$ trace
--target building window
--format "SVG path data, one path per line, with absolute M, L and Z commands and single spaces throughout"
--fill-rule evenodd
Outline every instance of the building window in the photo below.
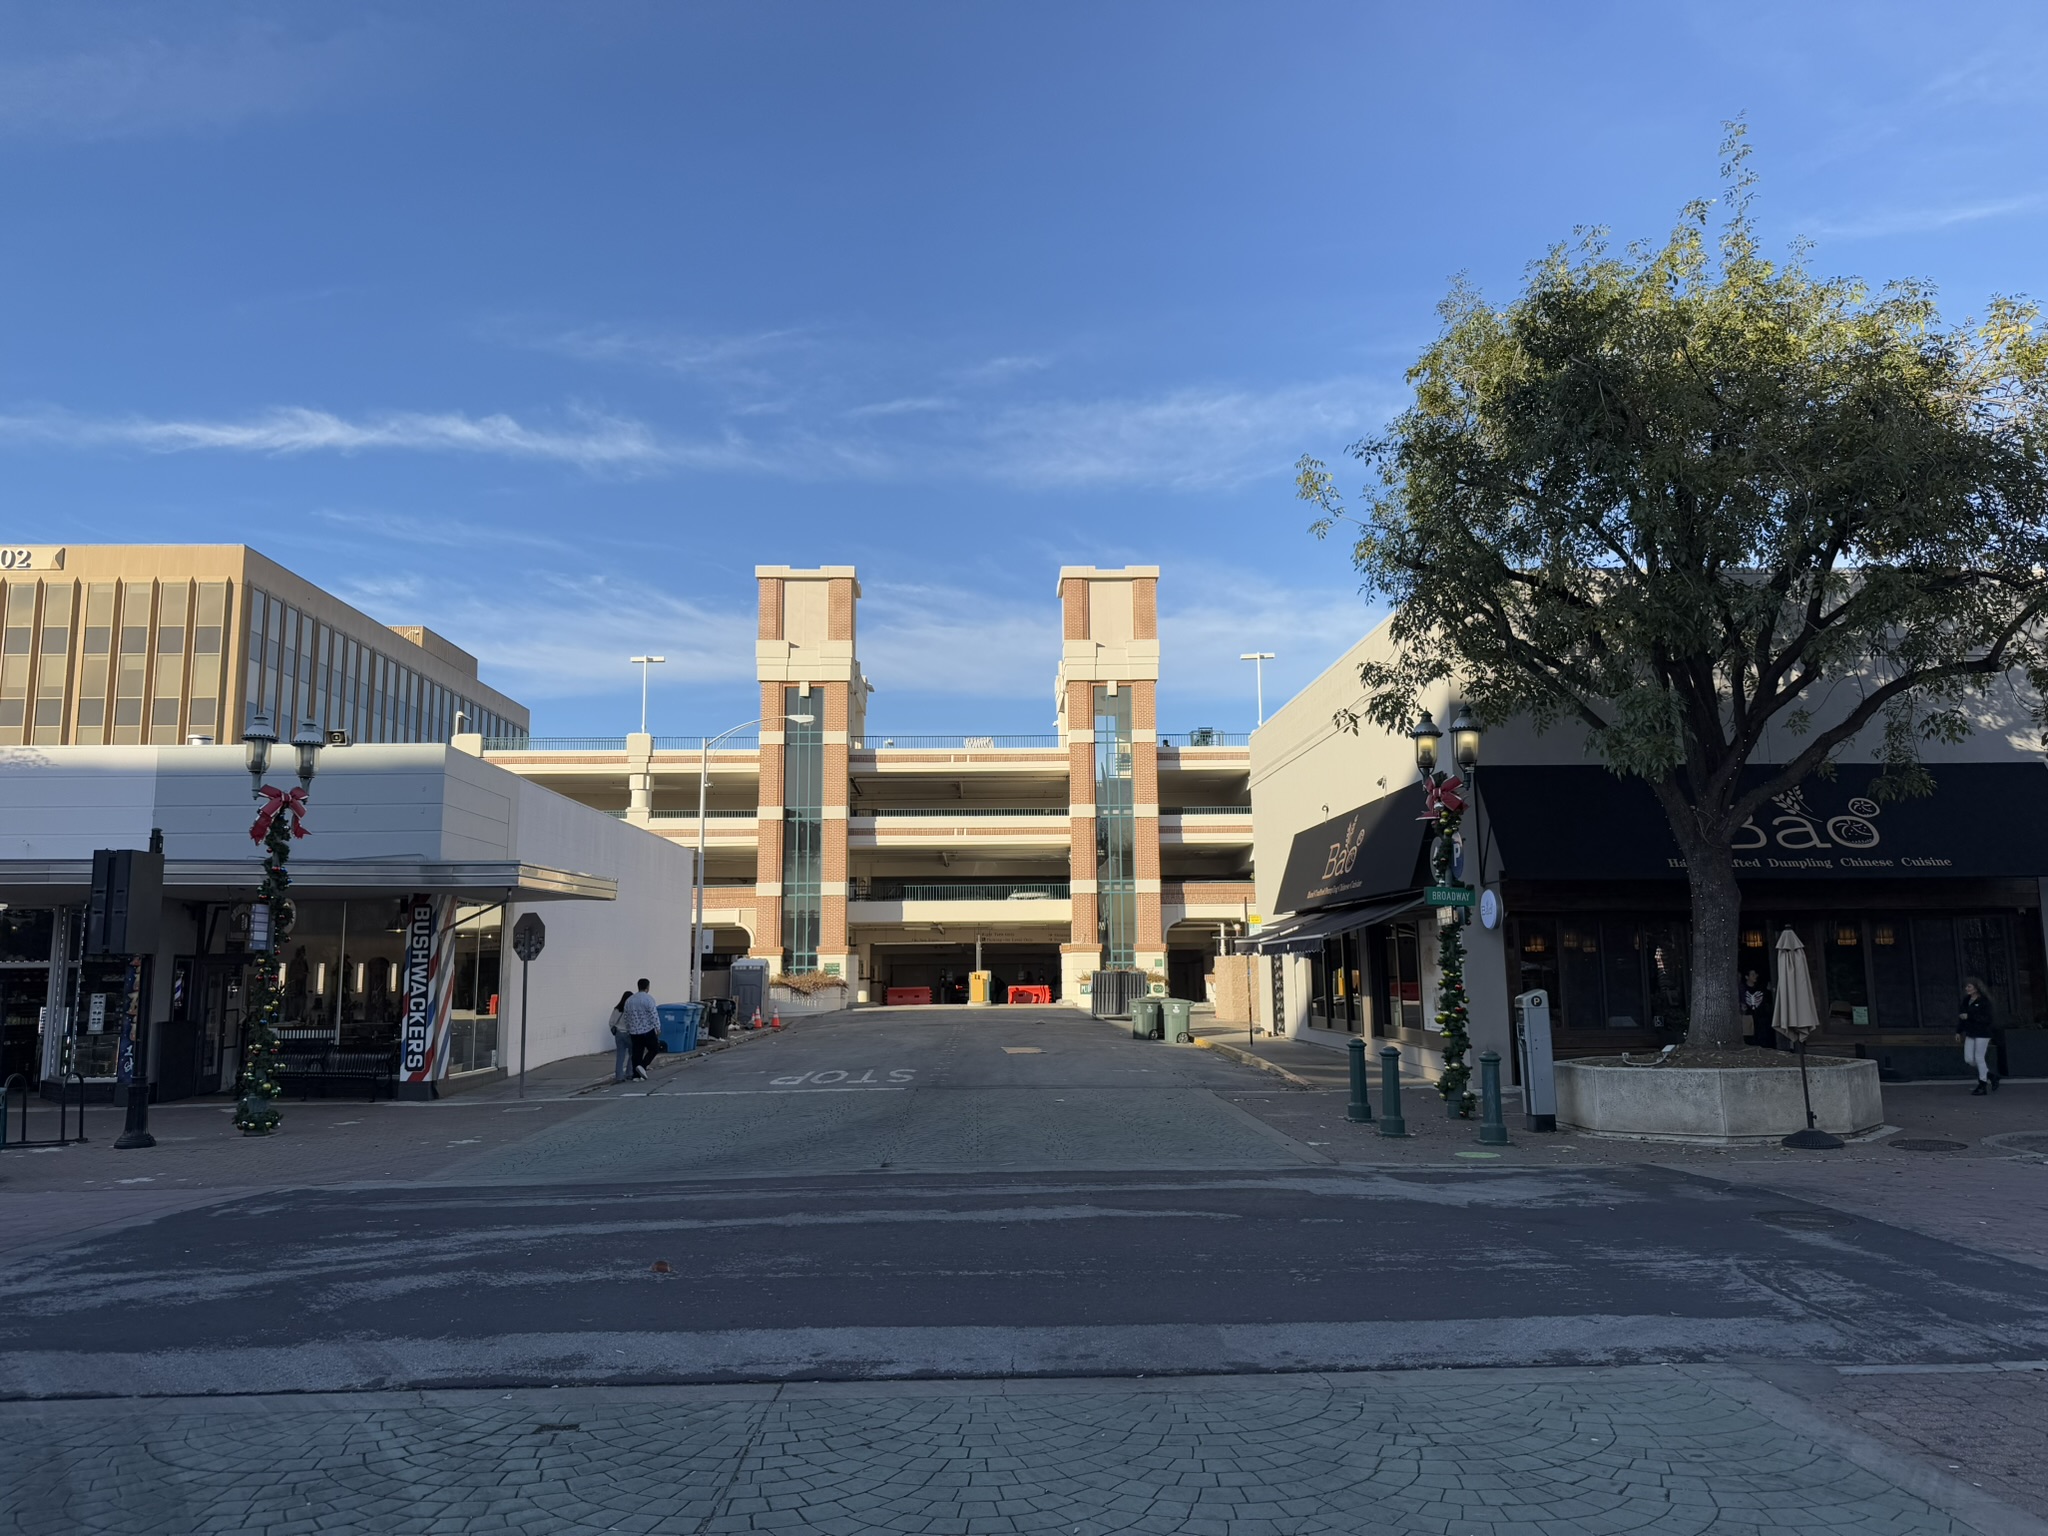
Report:
M 1093 689 L 1094 713 L 1098 934 L 1109 969 L 1134 967 L 1137 907 L 1135 885 L 1135 816 L 1131 692 L 1098 684 Z
M 794 973 L 817 970 L 822 911 L 823 695 L 801 693 L 797 687 L 786 687 L 783 713 L 812 715 L 810 722 L 784 721 L 784 765 L 783 926 L 788 968 Z
M 62 744 L 66 739 L 64 713 L 70 666 L 72 612 L 75 590 L 72 582 L 45 583 L 44 587 L 32 740 L 39 744 Z
M 143 740 L 143 714 L 147 677 L 149 629 L 154 588 L 151 583 L 123 584 L 120 601 L 119 654 L 117 662 L 112 740 L 115 744 L 137 744 Z
M 179 739 L 190 588 L 190 582 L 166 582 L 159 589 L 155 657 L 152 684 L 149 740 L 155 744 L 175 744 Z
M 113 583 L 94 583 L 87 586 L 75 739 L 82 744 L 101 744 L 105 739 L 116 589 Z

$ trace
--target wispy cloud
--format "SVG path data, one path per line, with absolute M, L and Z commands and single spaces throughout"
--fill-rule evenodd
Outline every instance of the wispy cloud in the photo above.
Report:
M 328 97 L 343 81 L 360 75 L 369 50 L 367 34 L 360 29 L 318 38 L 294 38 L 282 26 L 248 24 L 213 38 L 196 41 L 141 37 L 33 57 L 16 56 L 0 62 L 0 135 L 96 140 L 228 127 L 245 120 L 302 111 Z
M 1377 389 L 1362 379 L 1342 379 L 1266 390 L 1186 388 L 1158 396 L 1044 402 L 1010 408 L 983 425 L 979 447 L 991 475 L 1021 483 L 1047 486 L 1152 485 L 1178 489 L 1224 488 L 1288 465 L 1303 449 L 1361 431 L 1385 415 L 1392 402 L 1376 400 Z
M 809 349 L 814 343 L 814 335 L 804 328 L 788 327 L 727 336 L 701 336 L 660 329 L 613 326 L 589 326 L 544 335 L 530 344 L 581 361 L 631 364 L 728 384 L 761 386 L 774 381 L 773 364 Z
M 555 428 L 529 426 L 506 414 L 387 412 L 356 419 L 305 407 L 280 407 L 237 420 L 92 418 L 59 411 L 0 416 L 0 438 L 89 447 L 125 447 L 164 453 L 215 451 L 287 456 L 321 452 L 349 453 L 397 450 L 477 454 L 568 463 L 587 469 L 642 471 L 681 464 L 728 465 L 747 456 L 743 446 L 735 442 L 685 445 L 663 440 L 642 423 L 629 418 L 579 412 L 571 425 Z
M 1841 239 L 1883 238 L 1905 234 L 1928 233 L 1959 226 L 1990 221 L 2039 209 L 2048 201 L 2048 195 L 2038 192 L 1969 202 L 1874 210 L 1863 214 L 1821 220 L 1813 228 L 1817 236 Z
M 279 406 L 239 418 L 92 417 L 52 409 L 0 414 L 0 441 L 164 453 L 206 452 L 280 457 L 391 452 L 456 454 L 569 465 L 593 474 L 644 476 L 699 472 L 769 475 L 807 481 L 967 478 L 1043 487 L 1149 486 L 1185 490 L 1219 489 L 1283 471 L 1298 453 L 1355 433 L 1383 416 L 1391 403 L 1363 380 L 1336 380 L 1270 390 L 1186 389 L 1152 397 L 1046 401 L 986 409 L 937 395 L 903 396 L 845 410 L 746 416 L 745 431 L 736 412 L 705 434 L 679 435 L 634 417 L 575 407 L 544 423 L 500 413 L 391 411 L 352 416 L 311 407 Z

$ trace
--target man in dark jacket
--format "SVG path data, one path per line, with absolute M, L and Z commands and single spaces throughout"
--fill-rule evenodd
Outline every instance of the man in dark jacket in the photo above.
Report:
M 646 1068 L 658 1051 L 660 1022 L 657 1006 L 649 991 L 650 982 L 646 977 L 637 981 L 637 989 L 626 1001 L 624 1008 L 626 1023 L 632 1048 L 633 1077 L 644 1080 L 648 1075 Z

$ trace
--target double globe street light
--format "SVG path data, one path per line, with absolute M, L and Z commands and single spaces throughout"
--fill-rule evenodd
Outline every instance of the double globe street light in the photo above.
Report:
M 281 1118 L 274 1102 L 283 1091 L 276 1079 L 278 1048 L 276 1029 L 281 1014 L 282 984 L 274 954 L 289 939 L 292 923 L 287 865 L 292 840 L 305 835 L 303 823 L 307 797 L 326 736 L 311 717 L 303 719 L 292 741 L 299 787 L 285 792 L 265 783 L 279 738 L 270 716 L 261 710 L 252 715 L 244 731 L 245 761 L 252 781 L 252 796 L 262 802 L 249 835 L 264 848 L 264 873 L 258 901 L 250 907 L 249 950 L 262 955 L 251 989 L 235 1124 L 246 1135 L 264 1135 L 275 1129 Z

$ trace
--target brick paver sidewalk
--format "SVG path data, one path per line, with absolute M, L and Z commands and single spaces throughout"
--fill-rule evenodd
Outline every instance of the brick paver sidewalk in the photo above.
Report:
M 0 1406 L 0 1485 L 13 1491 L 4 1529 L 25 1533 L 108 1533 L 546 1531 L 901 1533 L 1180 1532 L 1233 1536 L 1393 1532 L 1509 1536 L 1647 1532 L 1716 1536 L 1796 1529 L 1913 1534 L 2025 1529 L 2025 1517 L 1933 1472 L 1872 1470 L 1882 1459 L 1759 1411 L 1754 1395 L 1684 1370 L 1636 1368 L 1597 1372 L 1476 1372 L 1184 1382 L 905 1383 L 891 1387 L 669 1388 Z

